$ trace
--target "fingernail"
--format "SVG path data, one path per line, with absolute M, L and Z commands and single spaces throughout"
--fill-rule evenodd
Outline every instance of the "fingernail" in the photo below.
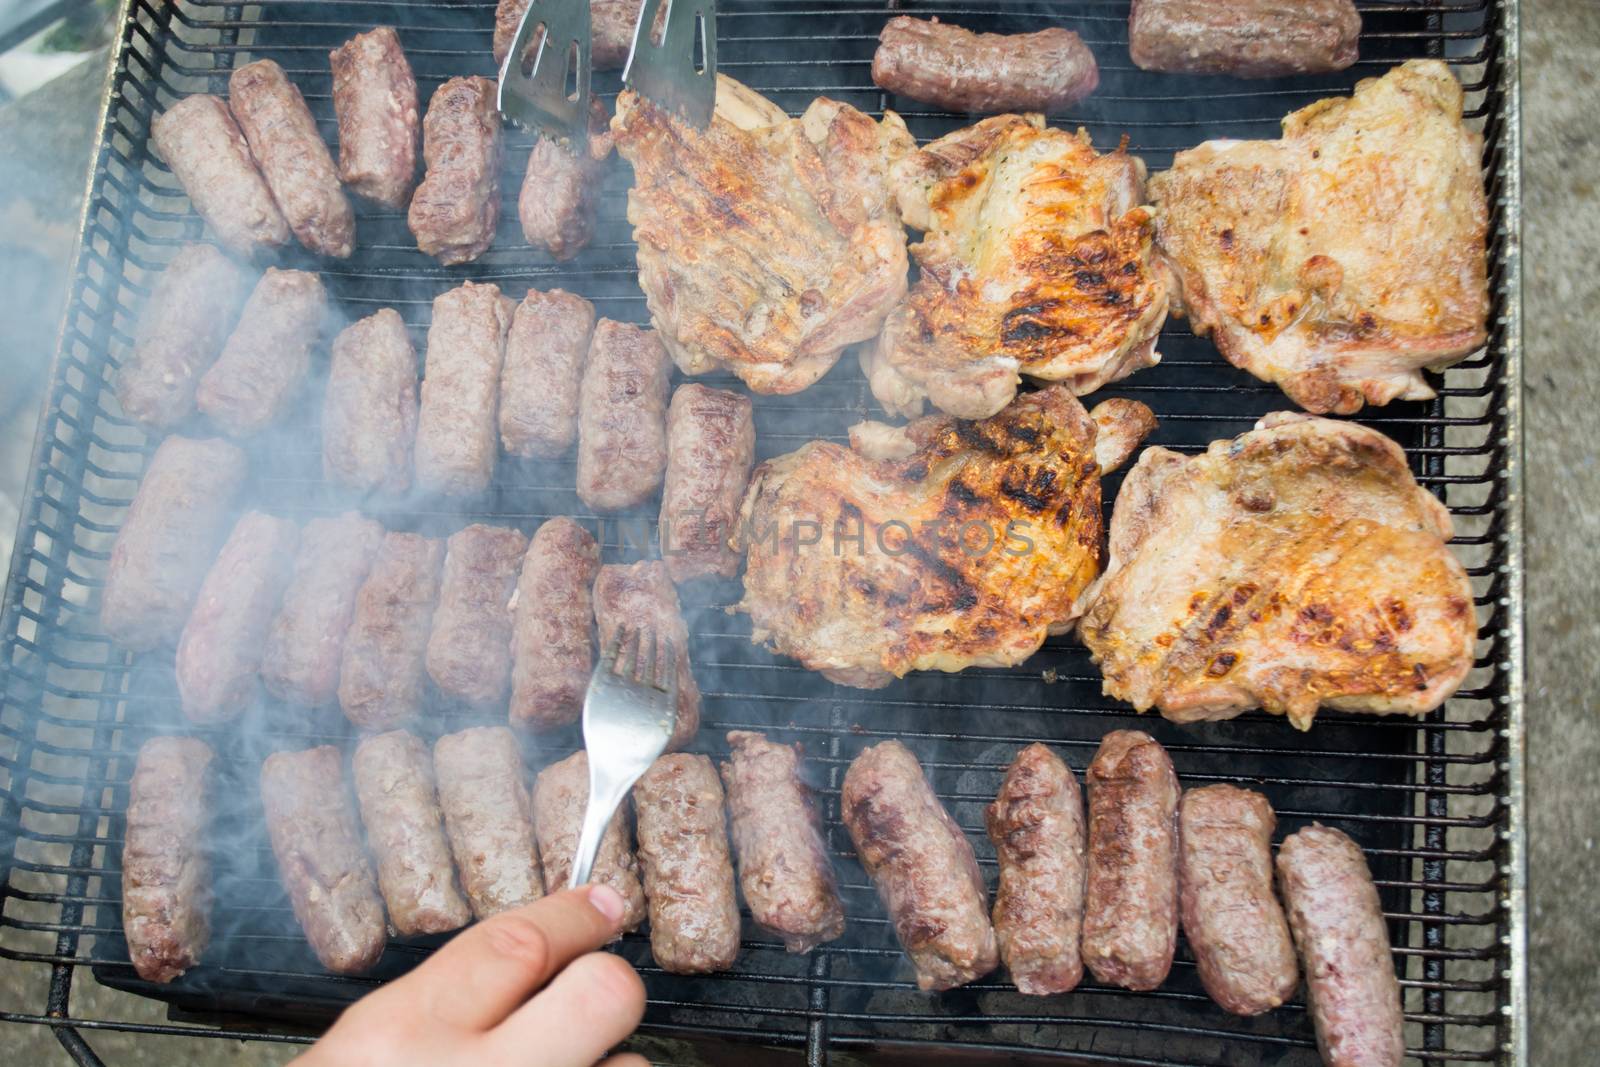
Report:
M 609 921 L 614 924 L 620 921 L 625 911 L 625 902 L 618 892 L 607 884 L 596 884 L 589 887 L 588 902 Z

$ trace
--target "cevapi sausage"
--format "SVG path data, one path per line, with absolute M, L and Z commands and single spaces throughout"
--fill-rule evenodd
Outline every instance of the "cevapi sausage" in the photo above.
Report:
M 426 668 L 441 692 L 479 709 L 495 706 L 505 699 L 511 668 L 512 600 L 528 541 L 519 530 L 475 523 L 449 537 L 437 604 L 426 648 Z
M 476 727 L 438 738 L 434 748 L 434 761 L 439 797 L 461 885 L 478 920 L 541 898 L 544 890 L 521 755 L 515 735 L 507 727 Z
M 591 534 L 569 517 L 556 517 L 542 524 L 532 537 L 522 563 L 513 604 L 511 723 L 540 730 L 578 721 L 593 667 L 591 627 L 593 616 L 592 587 L 600 568 L 600 548 Z
M 425 177 L 413 194 L 407 221 L 421 251 L 437 258 L 443 265 L 455 265 L 476 259 L 492 244 L 499 215 L 499 176 L 503 154 L 503 138 L 495 82 L 483 77 L 455 77 L 436 89 L 423 121 Z
M 701 711 L 701 695 L 692 670 L 688 649 L 688 635 L 675 588 L 662 562 L 646 560 L 629 565 L 611 564 L 601 566 L 593 588 L 594 611 L 601 646 L 606 648 L 618 626 L 652 629 L 664 656 L 664 643 L 671 641 L 678 685 L 675 726 L 668 744 L 669 752 L 684 748 L 698 731 Z
M 673 580 L 680 583 L 703 576 L 731 577 L 736 573 L 742 557 L 729 547 L 755 458 L 755 434 L 752 403 L 749 396 L 687 382 L 674 392 L 667 417 L 667 460 L 659 522 L 662 556 Z
M 133 965 L 140 978 L 157 983 L 168 983 L 198 963 L 210 940 L 211 872 L 205 833 L 211 798 L 213 750 L 201 740 L 188 737 L 155 737 L 141 745 L 130 784 L 122 859 L 122 925 Z
M 789 952 L 802 953 L 843 934 L 845 921 L 835 874 L 824 840 L 812 792 L 801 775 L 802 746 L 776 743 L 757 731 L 729 732 L 730 759 L 719 767 L 727 793 L 732 841 L 738 864 L 740 886 L 755 922 L 781 938 Z
M 213 723 L 235 719 L 260 701 L 260 673 L 263 645 L 293 571 L 300 530 L 293 521 L 251 511 L 240 518 L 203 581 L 197 600 L 180 638 L 175 659 L 175 673 L 183 713 L 194 723 Z
M 261 248 L 276 248 L 288 242 L 291 230 L 257 166 L 247 143 L 225 101 L 213 95 L 199 94 L 182 98 L 151 122 L 151 142 L 156 154 L 172 171 L 196 210 L 222 245 L 237 254 L 248 257 Z
M 598 187 L 598 162 L 587 152 L 580 154 L 547 137 L 539 137 L 531 150 L 518 201 L 518 215 L 524 238 L 530 245 L 545 250 L 557 261 L 569 260 L 591 241 L 595 224 Z
M 353 511 L 338 516 L 312 519 L 303 528 L 293 574 L 263 649 L 261 675 L 267 690 L 281 701 L 314 708 L 332 702 L 337 695 L 343 644 L 354 613 L 356 598 L 385 536 L 382 525 Z
M 1013 111 L 1057 112 L 1088 96 L 1098 85 L 1099 75 L 1095 57 L 1077 34 L 1057 26 L 1028 34 L 975 33 L 949 23 L 901 16 L 890 19 L 881 32 L 872 65 L 872 81 L 885 90 L 953 112 L 986 114 Z
M 594 70 L 621 69 L 627 60 L 643 0 L 590 0 L 591 34 L 591 65 Z M 528 5 L 527 0 L 498 0 L 493 41 L 493 52 L 496 65 L 501 64 L 509 50 L 522 16 Z M 662 4 L 656 23 L 657 33 L 664 23 L 667 6 Z
M 1121 730 L 1106 734 L 1086 774 L 1089 805 L 1088 857 L 1082 949 L 1085 966 L 1102 982 L 1136 990 L 1155 989 L 1165 980 L 1173 961 L 1178 927 L 1177 811 L 1179 784 L 1169 756 L 1155 740 L 1141 731 Z
M 389 532 L 385 534 L 368 573 L 357 594 L 351 624 L 344 638 L 337 694 L 341 708 L 351 723 L 364 730 L 389 730 L 412 723 L 422 716 L 425 698 L 424 659 L 440 583 L 445 542 L 413 533 Z
M 1405 1055 L 1401 994 L 1377 890 L 1359 845 L 1338 830 L 1315 824 L 1284 839 L 1275 866 L 1289 925 L 1302 958 L 1310 1010 L 1321 1055 L 1327 1067 L 1399 1067 Z
M 579 390 L 595 320 L 594 306 L 586 299 L 558 289 L 547 292 L 530 289 L 516 310 L 506 342 L 500 385 L 498 418 L 501 441 L 507 453 L 523 457 L 558 458 L 570 448 L 577 435 Z
M 330 53 L 333 104 L 339 124 L 339 176 L 354 193 L 396 211 L 404 209 L 414 183 L 419 122 L 419 105 L 415 78 L 393 26 L 379 26 L 348 41 Z
M 151 430 L 167 430 L 195 411 L 195 393 L 199 379 L 215 361 L 235 323 L 247 290 L 245 272 L 213 245 L 193 244 L 182 247 L 157 279 L 140 318 L 134 346 L 128 358 L 119 366 L 116 379 L 117 397 L 124 414 Z
M 999 879 L 992 916 L 1002 957 L 1020 992 L 1034 996 L 1072 991 L 1082 978 L 1081 938 L 1086 864 L 1085 824 L 1079 786 L 1070 768 L 1045 745 L 1036 743 L 1022 750 L 1008 768 L 997 796 L 986 811 L 986 827 L 999 861 Z
M 1182 925 L 1204 987 L 1222 1009 L 1240 1015 L 1254 1015 L 1276 1008 L 1288 999 L 1297 984 L 1297 965 L 1286 919 L 1274 893 L 1271 839 L 1277 821 L 1271 805 L 1262 794 L 1228 785 L 1214 785 L 1185 791 L 1180 802 L 1180 905 Z
M 700 974 L 726 969 L 735 962 L 740 946 L 740 923 L 733 868 L 725 825 L 723 790 L 715 767 L 707 756 L 678 753 L 661 756 L 634 786 L 639 859 L 648 906 L 652 954 L 659 967 L 677 974 Z
M 1134 64 L 1143 70 L 1198 74 L 1226 74 L 1247 78 L 1262 78 L 1337 71 L 1351 66 L 1357 58 L 1361 19 L 1352 0 L 1200 0 L 1133 0 L 1129 22 L 1129 51 Z
M 580 837 L 589 794 L 589 770 L 586 752 L 580 751 L 543 769 L 536 778 L 533 794 L 534 822 L 547 894 L 566 890 Z M 591 871 L 590 882 L 608 884 L 620 894 L 625 906 L 619 932 L 629 932 L 638 926 L 646 917 L 646 901 L 631 840 L 628 823 L 628 805 L 626 798 L 615 812 L 602 837 Z
M 996 936 L 988 914 L 984 882 L 970 843 L 935 794 L 914 754 L 896 739 L 865 748 L 849 766 L 841 791 L 841 813 L 863 867 L 878 890 L 901 944 L 913 964 L 919 989 L 939 991 L 964 985 L 991 972 L 999 962 Z
M 491 483 L 497 459 L 496 412 L 497 392 L 504 359 L 506 334 L 512 320 L 514 306 L 495 285 L 469 282 L 434 298 L 414 450 L 416 487 L 426 492 L 460 496 L 483 492 Z
M 337 169 L 301 93 L 276 62 L 265 58 L 235 69 L 229 79 L 229 105 L 273 197 L 300 243 L 311 251 L 336 258 L 348 258 L 354 247 L 354 214 L 341 186 Z
M 194 439 L 173 435 L 164 439 L 151 459 L 112 548 L 103 586 L 100 617 L 103 630 L 119 647 L 142 652 L 178 638 L 190 614 L 204 576 L 204 565 L 212 560 L 227 530 L 227 517 L 246 475 L 247 457 L 235 444 L 217 439 Z
M 363 493 L 403 493 L 411 485 L 413 444 L 418 422 L 417 373 L 415 352 L 403 319 L 394 309 L 385 308 L 344 328 L 333 343 L 322 417 L 323 474 L 330 482 Z
M 310 370 L 312 348 L 319 342 L 328 308 L 326 292 L 318 275 L 307 272 L 269 268 L 255 287 L 234 330 L 215 364 L 203 375 L 197 388 L 197 405 L 220 431 L 237 438 L 253 435 L 279 419 L 291 405 Z
M 577 493 L 583 502 L 596 511 L 618 511 L 646 502 L 661 484 L 666 466 L 666 414 L 670 364 L 665 350 L 654 331 L 602 318 L 595 328 L 580 389 Z
M 378 865 L 377 878 L 392 926 L 402 936 L 443 933 L 464 926 L 472 919 L 469 905 L 458 887 L 451 852 L 445 835 L 428 747 L 415 735 L 400 730 L 369 736 L 358 745 L 353 756 L 353 775 L 362 821 Z

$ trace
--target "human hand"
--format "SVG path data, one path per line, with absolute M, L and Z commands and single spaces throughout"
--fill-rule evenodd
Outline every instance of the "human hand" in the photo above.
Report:
M 597 950 L 618 932 L 625 903 L 611 887 L 597 884 L 559 893 L 484 921 L 462 932 L 411 973 L 375 991 L 348 1008 L 322 1039 L 292 1064 L 299 1067 L 588 1067 L 635 1030 L 644 1011 L 645 993 L 641 979 L 624 959 Z M 634 1053 L 608 1057 L 600 1067 L 647 1067 L 647 1061 Z

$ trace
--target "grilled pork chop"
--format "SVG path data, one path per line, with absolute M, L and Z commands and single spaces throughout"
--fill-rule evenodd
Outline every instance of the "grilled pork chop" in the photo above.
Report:
M 1227 360 L 1280 387 L 1297 403 L 1312 412 L 1350 414 L 1369 404 L 1434 397 L 1420 369 L 1442 369 L 1484 345 L 1488 307 L 1485 253 L 1487 210 L 1480 168 L 1481 136 L 1462 126 L 1463 91 L 1444 62 L 1410 61 L 1380 78 L 1360 81 L 1352 98 L 1325 99 L 1286 117 L 1279 141 L 1213 141 L 1177 155 L 1173 168 L 1150 181 L 1160 247 L 1177 270 L 1183 303 L 1197 333 L 1211 332 Z
M 1454 693 L 1473 664 L 1476 623 L 1469 577 L 1446 546 L 1452 527 L 1447 510 L 1414 480 L 1398 444 L 1360 425 L 1283 411 L 1262 418 L 1256 429 L 1191 458 L 1160 448 L 1147 449 L 1127 476 L 1115 503 L 1107 568 L 1089 595 L 1078 631 L 1104 674 L 1104 692 L 1180 722 L 1229 718 L 1258 705 L 1308 730 L 1319 705 L 1349 711 L 1422 716 Z
M 1149 409 L 1133 401 L 1108 400 L 1089 415 L 1063 384 L 1025 395 L 994 418 L 972 422 L 934 415 L 900 427 L 868 422 L 850 429 L 851 447 L 818 440 L 756 468 L 733 545 L 748 551 L 743 600 L 737 607 L 751 615 L 753 639 L 842 684 L 875 689 L 914 669 L 960 670 L 972 665 L 1011 666 L 1034 654 L 1049 633 L 1064 632 L 1079 615 L 1078 598 L 1100 571 L 1102 532 L 1100 474 L 1123 462 L 1155 424 Z
M 759 393 L 792 393 L 805 389 L 833 366 L 844 346 L 872 338 L 906 290 L 907 264 L 904 233 L 885 182 L 889 164 L 915 147 L 899 116 L 887 112 L 881 123 L 844 104 L 819 97 L 799 119 L 790 119 L 773 102 L 719 74 L 715 118 L 705 132 L 684 124 L 648 100 L 625 90 L 612 123 L 618 150 L 635 168 L 627 213 L 638 245 L 639 278 L 657 331 L 677 365 L 690 376 L 726 367 Z

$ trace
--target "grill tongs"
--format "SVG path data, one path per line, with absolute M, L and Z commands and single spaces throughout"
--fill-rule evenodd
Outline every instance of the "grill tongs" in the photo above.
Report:
M 498 108 L 508 120 L 581 149 L 588 139 L 591 101 L 591 16 L 589 0 L 530 0 L 499 72 Z M 633 42 L 622 78 L 627 86 L 701 129 L 709 125 L 715 105 L 716 39 L 715 0 L 644 0 L 634 31 Z M 659 34 L 641 28 L 661 26 Z

